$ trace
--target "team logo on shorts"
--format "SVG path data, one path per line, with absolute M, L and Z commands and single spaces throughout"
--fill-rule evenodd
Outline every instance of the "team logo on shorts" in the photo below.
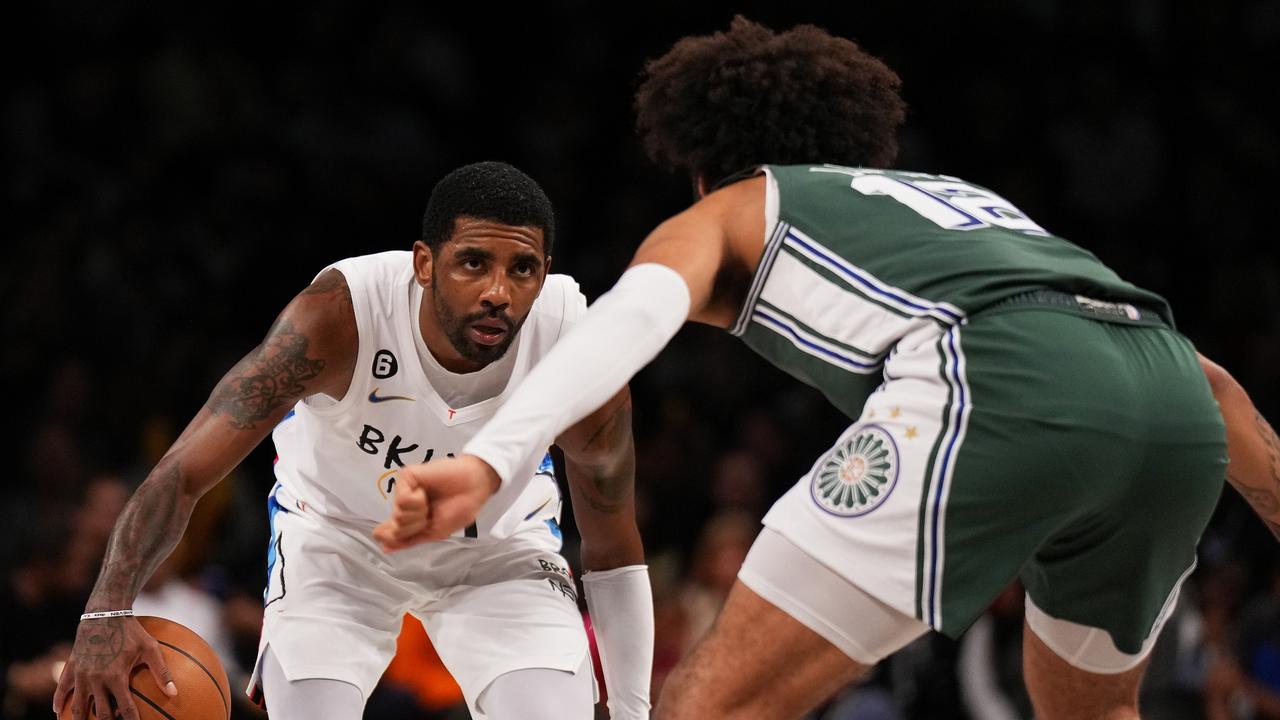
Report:
M 839 444 L 814 472 L 811 481 L 811 496 L 822 509 L 839 516 L 854 517 L 869 513 L 884 503 L 896 485 L 899 464 L 897 447 L 890 434 L 878 425 L 864 425 L 847 440 Z

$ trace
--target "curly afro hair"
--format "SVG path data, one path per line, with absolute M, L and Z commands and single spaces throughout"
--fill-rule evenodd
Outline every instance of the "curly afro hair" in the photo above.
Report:
M 905 104 L 899 95 L 900 79 L 891 69 L 852 42 L 809 24 L 779 33 L 737 15 L 726 32 L 680 39 L 667 54 L 648 63 L 635 99 L 638 132 L 648 155 L 659 164 L 704 180 L 708 186 L 757 164 L 829 163 L 852 166 L 889 167 L 897 155 L 896 131 L 905 119 Z

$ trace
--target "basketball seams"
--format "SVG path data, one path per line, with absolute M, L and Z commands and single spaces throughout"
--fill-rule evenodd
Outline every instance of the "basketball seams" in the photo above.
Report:
M 149 706 L 168 720 L 176 720 L 173 715 L 170 714 L 163 709 L 153 700 L 139 691 L 130 684 L 130 691 L 134 696 L 143 700 Z
M 226 717 L 230 718 L 230 710 L 227 698 L 227 694 L 224 693 L 221 685 L 206 666 L 199 660 L 185 650 L 175 645 L 163 640 L 157 640 L 160 644 L 173 650 L 181 654 L 186 657 L 198 666 L 209 678 L 213 683 L 218 692 L 218 696 L 223 703 Z

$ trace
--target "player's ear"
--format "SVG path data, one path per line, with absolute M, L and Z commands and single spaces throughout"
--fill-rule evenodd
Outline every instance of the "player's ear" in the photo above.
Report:
M 544 281 L 550 270 L 553 257 L 548 255 L 545 259 L 543 266 L 543 279 Z
M 433 254 L 429 246 L 421 240 L 417 240 L 414 244 L 413 249 L 413 264 L 415 276 L 420 286 L 429 288 L 432 275 Z

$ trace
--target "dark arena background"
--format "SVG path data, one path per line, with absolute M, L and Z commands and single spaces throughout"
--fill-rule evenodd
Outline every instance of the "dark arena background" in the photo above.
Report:
M 591 299 L 608 288 L 648 229 L 691 202 L 689 181 L 657 170 L 643 156 L 632 127 L 631 100 L 642 64 L 685 35 L 725 29 L 736 11 L 779 29 L 808 21 L 855 40 L 900 73 L 909 110 L 898 168 L 953 174 L 996 189 L 1050 230 L 1090 249 L 1126 278 L 1170 298 L 1182 332 L 1239 378 L 1272 423 L 1280 422 L 1280 254 L 1273 231 L 1280 161 L 1274 70 L 1280 45 L 1280 3 L 999 1 L 967 3 L 716 3 L 592 4 L 348 3 L 323 0 L 305 4 L 35 2 L 7 20 L 2 132 L 5 222 L 0 281 L 0 368 L 6 409 L 0 441 L 8 466 L 0 498 L 2 717 L 48 718 L 54 663 L 64 658 L 114 519 L 131 491 L 202 403 L 218 378 L 262 337 L 278 310 L 325 265 L 343 257 L 411 247 L 433 182 L 458 165 L 491 158 L 512 162 L 543 184 L 555 205 L 558 224 L 555 270 L 576 276 Z M 846 422 L 819 395 L 770 368 L 725 333 L 690 327 L 633 383 L 641 520 L 657 602 L 655 689 L 712 619 L 769 503 L 800 476 Z M 1200 563 L 1155 654 L 1144 693 L 1151 718 L 1280 718 L 1280 554 L 1276 540 L 1229 487 L 1201 545 Z M 266 551 L 265 495 L 272 483 L 272 447 L 266 442 L 201 502 L 181 547 L 147 588 L 153 603 L 183 607 L 224 657 L 237 696 L 256 649 Z M 1020 678 L 1021 591 L 1012 586 L 962 641 L 922 638 L 812 715 L 815 719 L 1029 718 Z M 392 719 L 466 717 L 454 688 L 419 630 L 411 626 L 367 716 Z M 566 506 L 566 556 L 577 562 L 571 516 Z M 261 715 L 241 702 L 235 718 Z

